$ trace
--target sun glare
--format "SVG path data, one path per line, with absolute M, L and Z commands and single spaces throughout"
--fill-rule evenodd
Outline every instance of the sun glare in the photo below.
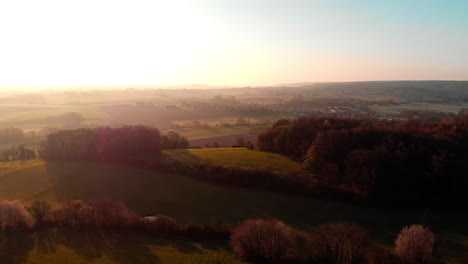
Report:
M 206 50 L 212 50 L 216 35 L 214 27 L 207 24 L 203 17 L 196 12 L 189 4 L 175 1 L 80 1 L 73 4 L 65 1 L 10 1 L 0 3 L 0 22 L 3 35 L 0 52 L 1 56 L 0 67 L 2 85 L 55 85 L 98 84 L 144 84 L 149 82 L 172 83 L 180 76 L 196 68 L 203 68 L 203 61 L 208 60 Z

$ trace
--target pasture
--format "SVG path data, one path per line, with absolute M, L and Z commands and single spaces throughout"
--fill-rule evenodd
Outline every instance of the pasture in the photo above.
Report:
M 225 136 L 239 135 L 258 132 L 263 131 L 270 128 L 272 125 L 265 125 L 249 125 L 237 126 L 215 127 L 202 127 L 184 128 L 170 129 L 180 134 L 190 140 L 202 139 L 209 138 Z
M 291 160 L 286 157 L 279 154 L 265 152 L 246 149 L 248 148 L 202 148 L 200 149 L 187 149 L 167 150 L 163 151 L 163 154 L 170 158 L 177 160 L 184 163 L 212 163 L 230 166 L 244 167 L 248 168 L 267 169 L 286 173 L 300 171 L 301 169 L 301 163 Z
M 425 224 L 441 236 L 450 249 L 449 259 L 460 259 L 467 239 L 467 214 L 426 210 L 381 208 L 338 202 L 326 201 L 291 195 L 213 185 L 183 175 L 162 173 L 107 164 L 58 162 L 39 164 L 33 167 L 0 176 L 0 200 L 9 199 L 19 199 L 27 204 L 35 199 L 44 199 L 56 204 L 75 199 L 86 200 L 97 197 L 107 197 L 125 201 L 130 208 L 144 215 L 164 214 L 172 216 L 182 223 L 215 224 L 219 222 L 236 224 L 245 219 L 259 217 L 280 219 L 299 229 L 309 231 L 318 225 L 330 221 L 347 221 L 362 225 L 368 229 L 373 239 L 381 243 L 391 245 L 400 229 L 404 226 L 416 223 Z M 95 263 L 113 263 L 113 262 L 97 262 Z
M 30 232 L 16 233 L 6 233 L 0 234 L 0 263 L 15 264 L 45 264 L 54 263 L 87 264 L 91 263 L 96 264 L 194 264 L 217 263 L 241 263 L 235 260 L 235 256 L 230 252 L 228 244 L 224 241 L 208 240 L 195 240 L 188 238 L 165 238 L 139 233 L 101 231 L 103 232 L 76 230 L 41 230 L 34 233 Z
M 255 142 L 257 137 L 261 132 L 253 132 L 255 133 L 242 134 L 238 135 L 224 136 L 208 138 L 201 139 L 189 140 L 190 147 L 204 147 L 218 145 L 218 147 L 228 147 L 236 145 L 238 145 L 238 139 L 241 138 L 246 142 L 251 141 L 251 142 Z
M 111 118 L 99 107 L 94 106 L 66 105 L 5 105 L 0 108 L 0 127 L 14 127 L 31 130 L 57 125 L 48 120 L 52 117 L 56 117 L 64 113 L 73 112 L 79 113 L 83 116 L 85 124 L 92 123 L 98 123 L 107 121 Z

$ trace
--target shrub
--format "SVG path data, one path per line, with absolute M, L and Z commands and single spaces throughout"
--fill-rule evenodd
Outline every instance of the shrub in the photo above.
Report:
M 317 252 L 318 263 L 337 264 L 361 264 L 367 262 L 367 257 L 369 242 L 367 231 L 363 228 L 359 226 L 347 223 L 329 223 L 319 226 L 314 237 L 315 243 L 315 248 Z
M 272 221 L 257 219 L 259 220 L 248 220 L 232 231 L 231 240 L 231 244 L 238 258 L 243 260 L 254 261 L 260 261 L 275 262 L 283 260 L 291 246 L 293 238 L 292 233 L 292 228 L 280 221 Z
M 4 201 L 0 202 L 0 228 L 2 231 L 9 230 L 15 230 L 20 229 L 31 228 L 33 224 L 33 219 L 25 208 L 20 201 L 16 200 L 14 201 Z
M 436 237 L 435 234 L 428 229 L 421 225 L 413 225 L 409 227 L 404 227 L 400 232 L 395 242 L 395 252 L 397 256 L 407 263 L 414 264 L 420 264 L 433 263 L 435 260 L 434 256 L 435 252 Z

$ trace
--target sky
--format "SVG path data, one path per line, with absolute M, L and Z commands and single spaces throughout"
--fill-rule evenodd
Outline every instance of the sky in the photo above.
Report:
M 299 82 L 390 80 L 468 80 L 468 1 L 395 0 L 391 1 L 275 0 L 170 0 L 165 1 L 113 0 L 31 0 L 0 1 L 0 86 L 121 85 L 158 85 L 199 84 L 243 86 L 257 86 Z

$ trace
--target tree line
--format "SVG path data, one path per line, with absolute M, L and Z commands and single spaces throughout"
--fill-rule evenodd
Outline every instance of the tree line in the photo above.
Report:
M 308 117 L 291 121 L 283 120 L 274 125 L 272 129 L 258 136 L 257 145 L 260 150 L 281 153 L 303 162 L 303 167 L 319 175 L 318 179 L 324 184 L 344 188 L 368 200 L 391 205 L 426 206 L 468 205 L 468 201 L 464 193 L 468 186 L 468 178 L 466 174 L 468 167 L 468 118 L 448 119 L 441 122 L 381 123 L 352 119 L 326 118 Z
M 26 131 L 26 133 L 23 129 L 12 127 L 8 127 L 10 128 L 0 128 L 0 145 L 9 146 L 20 144 L 25 142 L 26 141 L 37 141 L 43 138 L 45 131 L 34 131 L 36 130 Z
M 91 128 L 85 128 L 61 131 L 48 135 L 45 141 L 41 143 L 40 154 L 41 158 L 48 160 L 91 161 L 122 161 L 159 156 L 161 149 L 184 148 L 188 146 L 188 140 L 174 132 L 170 132 L 166 135 L 161 135 L 159 129 L 143 126 L 126 126 L 118 128 L 105 127 L 89 129 Z
M 236 226 L 219 223 L 215 226 L 184 224 L 169 216 L 159 215 L 142 217 L 128 208 L 124 202 L 100 198 L 87 201 L 76 200 L 54 207 L 46 201 L 36 200 L 26 207 L 20 201 L 0 201 L 0 233 L 20 231 L 24 232 L 45 229 L 106 230 L 126 230 L 162 236 L 172 236 L 216 239 L 228 241 L 238 259 L 255 263 L 278 263 L 353 264 L 388 264 L 392 263 L 411 264 L 433 264 L 442 263 L 443 244 L 432 231 L 421 225 L 413 225 L 402 229 L 400 233 L 396 236 L 393 249 L 374 243 L 370 238 L 366 229 L 354 224 L 343 222 L 332 222 L 324 223 L 307 233 L 297 230 L 281 221 L 273 219 L 248 219 Z

